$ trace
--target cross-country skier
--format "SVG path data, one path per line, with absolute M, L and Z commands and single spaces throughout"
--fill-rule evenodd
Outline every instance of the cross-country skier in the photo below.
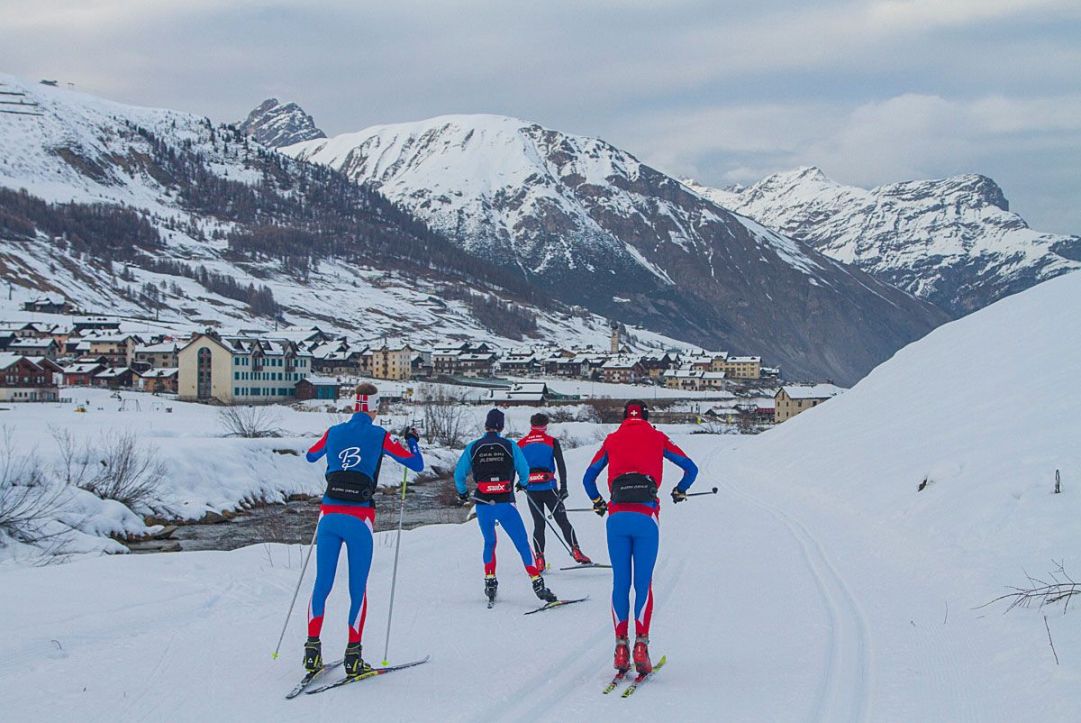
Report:
M 613 667 L 622 672 L 629 669 L 631 655 L 628 649 L 630 592 L 633 581 L 636 642 L 633 649 L 633 662 L 638 673 L 643 674 L 652 670 L 648 649 L 648 639 L 653 607 L 651 581 L 659 543 L 659 503 L 656 493 L 662 482 L 663 460 L 667 459 L 683 469 L 683 477 L 670 493 L 674 504 L 683 501 L 698 472 L 697 467 L 677 445 L 648 422 L 648 407 L 641 400 L 631 400 L 624 408 L 624 420 L 618 429 L 607 437 L 585 472 L 583 484 L 597 515 L 610 514 L 606 525 L 608 549 L 613 570 L 612 612 L 616 639 Z M 596 478 L 607 465 L 611 502 L 607 504 L 597 489 Z
M 529 467 L 529 478 L 526 492 L 532 517 L 534 554 L 537 566 L 543 571 L 546 567 L 544 555 L 546 526 L 544 518 L 545 507 L 549 508 L 570 548 L 573 559 L 580 564 L 588 564 L 592 562 L 580 549 L 575 532 L 568 519 L 564 501 L 568 495 L 566 466 L 559 441 L 546 433 L 550 418 L 542 413 L 536 413 L 530 418 L 531 430 L 527 435 L 518 441 Z M 558 469 L 558 492 L 556 477 Z
M 538 598 L 546 602 L 553 602 L 558 599 L 545 585 L 540 569 L 533 558 L 524 524 L 515 504 L 515 489 L 524 487 L 529 477 L 529 467 L 520 448 L 500 434 L 504 426 L 504 415 L 498 408 L 488 411 L 485 423 L 486 435 L 467 445 L 458 461 L 455 471 L 455 483 L 460 502 L 465 503 L 471 498 L 466 485 L 467 476 L 472 473 L 476 489 L 474 496 L 476 517 L 484 539 L 483 556 L 485 579 L 485 594 L 490 602 L 494 601 L 498 585 L 496 577 L 496 523 L 500 525 L 511 539 L 518 552 Z
M 373 554 L 373 526 L 376 512 L 372 496 L 377 486 L 383 455 L 388 456 L 413 471 L 422 471 L 423 461 L 416 432 L 409 428 L 404 435 L 408 449 L 390 437 L 386 430 L 373 423 L 378 407 L 377 388 L 369 382 L 357 386 L 354 413 L 348 421 L 333 426 L 307 451 L 307 461 L 314 462 L 325 456 L 327 461 L 327 487 L 322 502 L 317 530 L 316 577 L 309 607 L 308 637 L 304 651 L 304 666 L 309 672 L 322 668 L 320 636 L 326 601 L 333 585 L 341 546 L 347 546 L 350 601 L 348 637 L 344 663 L 347 676 L 357 676 L 372 668 L 363 660 L 361 640 L 367 608 L 366 585 Z

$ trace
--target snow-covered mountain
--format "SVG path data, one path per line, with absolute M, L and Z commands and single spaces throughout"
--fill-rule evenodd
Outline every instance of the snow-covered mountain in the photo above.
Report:
M 802 240 L 835 259 L 858 266 L 878 278 L 928 300 L 955 315 L 964 314 L 1047 279 L 1081 268 L 1081 238 L 1033 231 L 1019 214 L 1011 212 L 1003 191 L 990 177 L 972 174 L 937 180 L 913 181 L 884 185 L 868 190 L 831 181 L 818 168 L 806 167 L 772 175 L 747 188 L 714 189 L 686 180 L 687 186 L 705 197 L 791 237 Z
M 854 381 L 901 346 L 945 319 L 938 310 L 752 221 L 725 210 L 629 154 L 601 140 L 566 134 L 514 118 L 488 115 L 461 115 L 383 126 L 282 148 L 289 156 L 326 165 L 370 185 L 491 266 L 513 269 L 566 300 L 622 320 L 659 328 L 704 345 L 760 354 L 796 376 L 831 377 L 843 383 Z
M 185 113 L 117 104 L 90 95 L 0 76 L 0 91 L 18 103 L 18 113 L 0 113 L 0 277 L 14 285 L 11 307 L 41 291 L 59 292 L 89 311 L 108 311 L 194 326 L 251 324 L 253 312 L 269 315 L 256 325 L 269 326 L 276 313 L 284 323 L 314 323 L 361 338 L 408 337 L 422 343 L 478 338 L 511 345 L 525 332 L 576 343 L 608 344 L 608 320 L 557 304 L 513 275 L 476 265 L 451 244 L 377 194 L 324 167 L 295 161 L 251 141 L 237 130 Z M 518 332 L 483 311 L 493 298 L 517 310 Z M 252 309 L 249 289 L 271 289 L 276 310 Z M 643 330 L 635 335 L 663 346 L 674 342 Z
M 239 125 L 239 129 L 262 145 L 274 148 L 326 137 L 325 133 L 316 126 L 312 117 L 305 112 L 295 103 L 281 104 L 277 98 L 269 98 L 252 110 L 248 117 Z

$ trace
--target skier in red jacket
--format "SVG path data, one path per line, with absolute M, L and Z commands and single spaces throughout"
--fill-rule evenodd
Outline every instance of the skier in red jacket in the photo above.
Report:
M 629 669 L 631 654 L 628 644 L 631 586 L 635 592 L 635 620 L 636 640 L 633 650 L 634 665 L 639 674 L 649 673 L 653 668 L 648 653 L 649 631 L 653 608 L 651 581 L 659 544 L 659 502 L 656 493 L 662 482 L 663 461 L 667 459 L 683 469 L 683 477 L 670 493 L 674 503 L 683 501 L 698 472 L 697 466 L 666 435 L 649 424 L 647 405 L 638 399 L 626 403 L 622 425 L 606 438 L 584 475 L 583 484 L 597 515 L 610 514 L 606 525 L 608 548 L 613 571 L 612 611 L 616 640 L 614 667 L 622 673 Z M 611 503 L 606 503 L 597 488 L 596 479 L 607 465 Z

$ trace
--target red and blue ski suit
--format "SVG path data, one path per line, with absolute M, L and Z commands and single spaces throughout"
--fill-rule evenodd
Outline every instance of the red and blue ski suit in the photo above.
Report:
M 382 458 L 385 454 L 415 472 L 423 469 L 422 455 L 415 440 L 408 440 L 408 450 L 389 436 L 385 429 L 374 424 L 367 414 L 358 411 L 347 422 L 330 427 L 308 451 L 306 457 L 309 462 L 314 462 L 326 456 L 328 489 L 322 500 L 317 532 L 316 576 L 308 612 L 308 636 L 316 638 L 320 636 L 327 598 L 333 586 L 341 545 L 346 544 L 348 556 L 350 603 L 348 639 L 350 643 L 360 642 L 366 615 L 366 585 L 372 559 L 375 506 L 370 499 L 363 501 L 336 497 L 336 479 L 365 480 L 373 490 L 378 481 Z
M 545 507 L 551 511 L 552 517 L 559 526 L 568 545 L 574 550 L 579 546 L 575 532 L 567 517 L 566 508 L 562 503 L 567 491 L 567 475 L 565 462 L 559 441 L 547 433 L 546 428 L 533 426 L 528 434 L 518 441 L 529 467 L 529 479 L 526 492 L 533 523 L 533 545 L 537 554 L 543 556 L 546 543 L 545 536 L 546 524 L 544 518 Z M 558 494 L 556 475 L 558 471 Z
M 484 540 L 482 557 L 485 575 L 496 575 L 496 527 L 497 522 L 510 537 L 521 558 L 527 574 L 531 577 L 541 574 L 534 560 L 523 521 L 516 507 L 514 492 L 516 474 L 520 483 L 525 485 L 529 477 L 529 469 L 524 455 L 517 445 L 493 431 L 467 445 L 458 461 L 455 471 L 455 485 L 459 494 L 466 494 L 466 478 L 472 473 L 476 487 L 474 495 L 480 501 L 475 505 L 476 518 Z
M 628 638 L 630 591 L 633 582 L 635 594 L 634 614 L 637 637 L 648 637 L 653 609 L 652 575 L 659 548 L 659 501 L 647 502 L 610 502 L 608 506 L 609 517 L 606 526 L 608 548 L 613 571 L 612 616 L 617 638 Z M 627 474 L 649 475 L 660 488 L 663 471 L 663 460 L 667 459 L 683 469 L 683 476 L 677 487 L 684 491 L 692 485 L 697 475 L 697 466 L 662 432 L 641 418 L 631 418 L 624 421 L 618 429 L 607 437 L 586 471 L 583 482 L 586 492 L 593 501 L 600 497 L 596 482 L 598 476 L 607 465 L 609 492 L 614 481 Z

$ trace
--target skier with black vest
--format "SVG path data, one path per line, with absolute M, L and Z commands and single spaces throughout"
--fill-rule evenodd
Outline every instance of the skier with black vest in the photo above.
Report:
M 641 676 L 653 670 L 648 651 L 649 632 L 653 609 L 652 576 L 659 545 L 659 502 L 656 494 L 662 482 L 663 462 L 667 459 L 683 469 L 683 477 L 670 493 L 674 504 L 686 500 L 686 490 L 694 483 L 698 470 L 694 462 L 662 432 L 654 428 L 648 421 L 648 408 L 642 400 L 632 400 L 625 405 L 623 422 L 616 431 L 608 435 L 583 476 L 583 484 L 598 516 L 609 514 L 606 526 L 608 548 L 613 571 L 612 614 L 616 640 L 614 666 L 621 674 L 629 670 L 632 655 L 629 646 L 630 591 L 633 584 L 635 596 L 634 609 L 636 640 L 633 650 L 634 667 Z M 607 466 L 611 502 L 606 502 L 598 491 L 596 479 Z
M 418 436 L 412 428 L 403 433 L 408 449 L 390 437 L 385 429 L 373 423 L 378 407 L 377 388 L 369 383 L 358 384 L 354 413 L 348 421 L 330 427 L 308 451 L 306 456 L 309 463 L 327 457 L 327 487 L 322 501 L 317 531 L 316 576 L 308 613 L 308 637 L 304 652 L 304 666 L 309 672 L 323 668 L 320 638 L 327 598 L 333 586 L 341 545 L 347 546 L 350 600 L 348 636 L 344 665 L 347 676 L 358 676 L 372 668 L 363 660 L 361 639 L 367 610 L 366 584 L 372 561 L 375 508 L 372 496 L 377 486 L 383 455 L 388 456 L 413 471 L 422 471 L 423 465 Z
M 546 567 L 544 555 L 546 526 L 544 516 L 546 507 L 552 511 L 552 516 L 561 529 L 574 561 L 580 564 L 590 564 L 591 560 L 580 549 L 576 534 L 569 520 L 563 502 L 568 496 L 567 475 L 565 462 L 559 441 L 547 433 L 549 419 L 546 414 L 536 413 L 530 419 L 531 429 L 527 435 L 518 441 L 529 467 L 529 477 L 526 491 L 533 523 L 533 534 L 534 554 L 538 567 L 543 571 Z M 558 489 L 556 478 L 558 470 Z
M 497 522 L 508 535 L 518 552 L 538 598 L 546 602 L 555 602 L 558 598 L 547 588 L 532 553 L 524 524 L 515 504 L 515 489 L 524 488 L 529 476 L 529 468 L 524 455 L 517 445 L 499 434 L 504 426 L 504 415 L 498 408 L 488 411 L 485 423 L 486 432 L 484 436 L 468 444 L 459 459 L 455 471 L 455 483 L 460 502 L 464 504 L 472 498 L 475 502 L 476 518 L 484 540 L 482 557 L 485 577 L 485 594 L 491 604 L 495 600 L 497 588 L 495 547 L 497 541 L 495 529 Z M 466 482 L 471 473 L 474 479 L 475 491 L 471 497 Z

